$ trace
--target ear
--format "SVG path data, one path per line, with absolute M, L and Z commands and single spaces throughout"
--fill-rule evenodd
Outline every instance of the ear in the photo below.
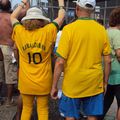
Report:
M 76 5 L 76 14 L 78 17 L 78 11 L 79 13 L 80 9 L 78 5 Z
M 76 5 L 76 10 L 79 11 L 79 9 L 80 9 L 78 5 Z

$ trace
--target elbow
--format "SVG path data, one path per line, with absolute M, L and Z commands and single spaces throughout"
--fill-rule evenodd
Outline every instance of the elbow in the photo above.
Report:
M 120 49 L 118 49 L 116 50 L 115 51 L 118 62 L 120 62 Z
M 56 66 L 63 67 L 64 67 L 65 61 L 63 58 L 59 57 L 58 57 L 56 61 Z
M 111 56 L 109 54 L 108 56 L 104 56 L 104 63 L 107 64 L 111 64 Z
M 56 61 L 56 65 L 59 66 L 64 66 L 64 62 L 62 61 Z

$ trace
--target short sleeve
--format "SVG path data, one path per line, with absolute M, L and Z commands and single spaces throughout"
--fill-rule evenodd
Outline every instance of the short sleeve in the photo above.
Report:
M 59 28 L 58 29 L 58 24 L 54 22 L 51 23 L 45 26 L 45 28 L 47 32 L 48 36 L 48 38 L 51 42 L 55 42 L 56 40 L 57 32 Z
M 112 42 L 113 42 L 113 45 L 114 49 L 119 49 L 120 47 L 120 31 L 118 31 L 120 30 L 116 31 L 116 33 Z
M 107 31 L 105 31 L 104 38 L 104 44 L 103 51 L 103 55 L 109 55 L 111 52 L 110 44 L 109 37 Z
M 22 25 L 18 22 L 17 22 L 13 25 L 13 29 L 12 38 L 15 42 L 16 41 L 22 28 Z
M 70 48 L 70 35 L 67 29 L 64 27 L 64 29 L 63 29 L 61 37 L 59 43 L 56 54 L 58 56 L 64 57 L 62 58 L 67 59 Z

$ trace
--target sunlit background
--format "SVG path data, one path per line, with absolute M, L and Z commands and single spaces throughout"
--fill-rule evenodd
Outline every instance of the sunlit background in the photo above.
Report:
M 33 7 L 34 6 L 37 5 L 41 3 L 41 4 L 44 3 L 44 4 L 49 2 L 47 1 L 49 0 L 29 0 L 29 1 Z M 15 5 L 20 3 L 22 1 L 20 0 L 10 0 L 12 5 L 12 7 L 13 9 Z
M 97 20 L 102 24 L 106 26 L 107 28 L 108 26 L 109 16 L 111 11 L 116 7 L 120 6 L 120 0 L 95 0 L 97 1 L 97 5 L 94 14 L 93 12 L 93 17 Z M 36 6 L 40 7 L 44 10 L 46 15 L 52 20 L 57 16 L 58 7 L 58 3 L 57 1 L 59 0 L 29 0 L 30 4 L 30 6 Z M 66 13 L 66 17 L 65 22 L 68 23 L 74 20 L 75 18 L 75 5 L 72 1 L 74 0 L 65 0 L 65 8 L 67 15 Z M 10 0 L 12 4 L 12 9 L 13 9 L 15 5 L 20 3 L 22 1 L 20 0 Z

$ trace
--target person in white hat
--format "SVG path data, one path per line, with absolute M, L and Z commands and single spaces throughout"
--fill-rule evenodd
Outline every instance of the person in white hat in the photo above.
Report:
M 18 87 L 20 91 L 21 97 L 22 95 L 23 104 L 23 108 L 21 118 L 21 120 L 30 120 L 31 114 L 32 114 L 33 104 L 34 98 L 36 98 L 37 106 L 38 120 L 48 120 L 48 97 L 51 89 L 52 81 L 52 73 L 51 60 L 52 44 L 55 42 L 58 29 L 62 24 L 64 20 L 65 16 L 65 10 L 63 9 L 64 5 L 64 0 L 58 0 L 60 9 L 59 8 L 58 16 L 54 21 L 50 23 L 50 19 L 44 16 L 42 10 L 36 7 L 30 8 L 27 12 L 25 17 L 21 20 L 22 24 L 20 24 L 20 23 L 17 19 L 19 16 L 20 11 L 26 6 L 27 0 L 23 0 L 16 9 L 15 9 L 11 15 L 11 20 L 13 27 L 13 32 L 12 37 L 19 51 L 19 80 Z
M 51 92 L 51 96 L 53 99 L 57 99 L 57 91 L 58 93 L 57 84 L 59 79 L 62 72 L 64 72 L 64 76 L 62 86 L 62 91 L 63 93 L 61 98 L 60 99 L 59 104 L 59 108 L 60 114 L 66 118 L 66 120 L 77 120 L 81 117 L 80 114 L 81 109 L 80 108 L 82 107 L 84 113 L 88 116 L 87 119 L 90 120 L 97 120 L 96 116 L 104 114 L 103 113 L 103 103 L 104 93 L 106 90 L 107 83 L 110 71 L 110 65 L 111 61 L 110 56 L 110 46 L 108 38 L 108 36 L 104 27 L 96 21 L 95 20 L 91 18 L 91 14 L 94 10 L 95 9 L 96 1 L 94 0 L 78 0 L 73 2 L 77 3 L 76 4 L 76 14 L 78 18 L 78 19 L 71 23 L 67 25 L 63 28 L 62 33 L 56 53 L 58 57 L 56 61 L 54 72 L 53 83 Z M 103 57 L 104 67 L 104 71 L 103 73 L 102 63 L 102 59 Z

